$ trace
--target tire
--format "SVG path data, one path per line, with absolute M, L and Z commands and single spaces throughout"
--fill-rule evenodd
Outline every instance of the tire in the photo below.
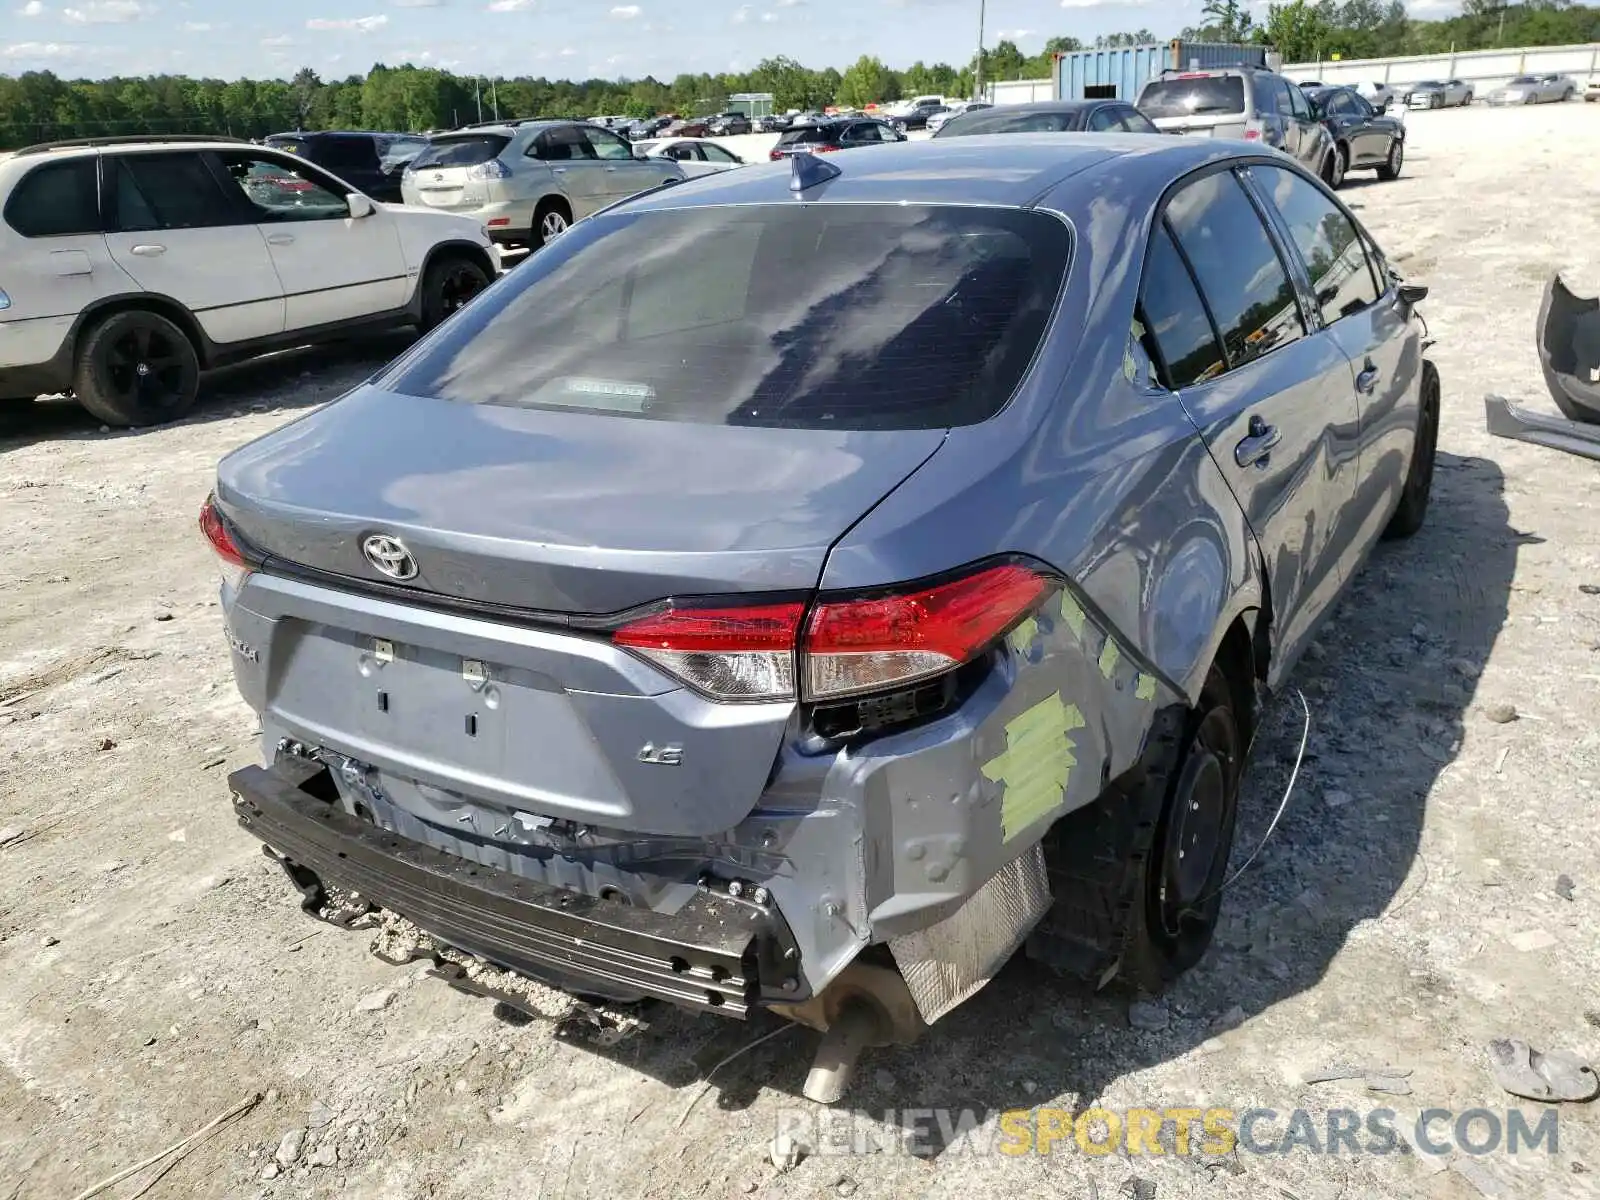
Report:
M 115 312 L 91 326 L 78 342 L 73 377 L 73 393 L 84 409 L 106 424 L 120 427 L 157 425 L 177 419 L 190 409 L 197 398 L 200 366 L 197 351 L 187 334 L 170 319 L 154 311 L 135 309 Z
M 480 264 L 463 254 L 453 253 L 439 256 L 428 267 L 422 283 L 422 314 L 420 327 L 425 332 L 433 329 L 465 305 L 491 282 L 488 275 Z
M 1335 148 L 1332 165 L 1331 178 L 1327 181 L 1331 189 L 1338 190 L 1344 182 L 1349 169 L 1349 152 L 1345 146 L 1341 145 Z
M 1159 992 L 1202 959 L 1214 934 L 1233 837 L 1246 744 L 1234 707 L 1234 692 L 1225 673 L 1215 665 L 1209 671 L 1198 708 L 1169 707 L 1156 715 L 1141 765 L 1112 784 L 1095 803 L 1059 821 L 1044 843 L 1053 905 L 1028 944 L 1031 955 L 1097 985 L 1115 979 L 1146 992 Z
M 563 200 L 548 199 L 541 202 L 536 210 L 529 240 L 530 248 L 534 250 L 539 249 L 568 229 L 572 222 L 572 213 Z
M 1425 360 L 1418 426 L 1412 459 L 1399 503 L 1383 533 L 1383 537 L 1390 540 L 1408 538 L 1420 530 L 1425 522 L 1431 494 L 1431 484 L 1434 473 L 1440 412 L 1441 388 L 1437 369 L 1431 361 Z
M 1394 138 L 1391 142 L 1388 154 L 1384 164 L 1377 168 L 1377 177 L 1383 181 L 1393 181 L 1399 177 L 1403 168 L 1404 160 L 1404 138 Z

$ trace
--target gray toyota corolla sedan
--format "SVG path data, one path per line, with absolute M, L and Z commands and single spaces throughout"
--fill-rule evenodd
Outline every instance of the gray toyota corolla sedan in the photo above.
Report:
M 653 998 L 737 1017 L 764 1006 L 829 1032 L 807 1094 L 835 1098 L 860 1043 L 909 1037 L 975 992 L 1017 948 L 1091 979 L 1158 987 L 1197 961 L 1211 939 L 1259 702 L 1280 685 L 1379 537 L 1415 532 L 1429 500 L 1440 390 L 1414 310 L 1426 289 L 1401 282 L 1350 210 L 1291 159 L 1246 143 L 1152 136 L 1059 134 L 934 140 L 766 165 L 659 189 L 578 223 L 355 392 L 227 456 L 201 522 L 223 563 L 227 634 L 240 691 L 261 717 L 265 763 L 231 777 L 238 817 L 282 861 L 313 911 L 381 904 L 430 933 L 432 949 L 619 1002 Z

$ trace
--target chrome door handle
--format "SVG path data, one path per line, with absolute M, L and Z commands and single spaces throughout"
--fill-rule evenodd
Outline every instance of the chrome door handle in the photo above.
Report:
M 131 247 L 130 253 L 137 256 L 146 257 L 157 257 L 165 252 L 165 246 L 158 244 L 138 244 Z
M 565 174 L 568 168 L 558 167 L 552 168 L 553 173 L 560 174 Z
M 290 234 L 274 234 L 268 236 L 266 239 L 269 245 L 288 245 L 294 242 L 294 236 Z
M 607 166 L 605 169 L 608 172 L 613 173 L 618 169 L 613 166 Z
M 1234 457 L 1237 465 L 1242 468 L 1254 466 L 1264 469 L 1269 465 L 1271 451 L 1281 441 L 1281 433 L 1275 426 L 1267 425 L 1260 416 L 1252 416 L 1249 420 L 1247 436 L 1236 445 Z
M 1375 391 L 1379 378 L 1379 370 L 1369 357 L 1364 364 L 1364 368 L 1357 376 L 1355 382 L 1356 389 L 1363 394 L 1370 395 Z

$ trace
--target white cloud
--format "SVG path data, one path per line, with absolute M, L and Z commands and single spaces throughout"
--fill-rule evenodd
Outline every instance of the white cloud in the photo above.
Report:
M 154 10 L 134 0 L 96 0 L 79 8 L 68 8 L 63 10 L 63 19 L 75 24 L 107 24 L 131 22 L 151 14 Z
M 267 48 L 278 48 L 292 46 L 295 41 L 287 35 L 278 35 L 271 37 L 265 38 L 261 40 L 260 45 Z
M 772 23 L 778 21 L 777 13 L 768 11 L 761 14 L 761 21 L 765 23 Z
M 17 10 L 20 15 L 24 17 L 36 17 L 42 15 L 45 11 L 43 4 L 38 0 L 29 0 L 21 9 Z
M 306 23 L 307 30 L 369 33 L 382 28 L 388 24 L 388 15 L 381 14 L 373 16 L 339 19 L 317 18 L 309 19 Z
M 181 27 L 184 32 L 191 33 L 203 33 L 211 31 L 217 27 L 208 22 L 185 22 Z
M 58 59 L 74 57 L 81 48 L 72 44 L 29 42 L 23 42 L 0 47 L 0 59 L 38 60 L 47 59 Z
M 996 35 L 998 40 L 1008 40 L 1014 42 L 1019 42 L 1033 36 L 1035 31 L 1027 29 L 999 30 Z
M 753 6 L 746 4 L 737 9 L 732 18 L 733 24 L 743 24 L 749 21 Z
M 535 0 L 491 0 L 487 7 L 488 11 L 499 13 L 528 10 L 534 6 Z
M 777 7 L 781 9 L 786 8 L 791 8 L 800 6 L 804 4 L 807 0 L 777 0 Z
M 388 0 L 393 6 L 403 8 L 425 8 L 442 6 L 446 0 Z
M 632 20 L 641 15 L 642 10 L 640 5 L 615 5 L 610 11 L 610 15 L 614 18 L 626 20 Z
M 1060 0 L 1060 7 L 1071 9 L 1083 9 L 1103 7 L 1143 7 L 1149 4 L 1151 0 Z
M 560 57 L 572 57 L 576 55 L 577 51 L 571 47 L 564 47 L 560 52 Z

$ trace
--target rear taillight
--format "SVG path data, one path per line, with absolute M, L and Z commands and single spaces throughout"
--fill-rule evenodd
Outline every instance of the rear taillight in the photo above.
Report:
M 1254 141 L 1261 139 L 1261 131 L 1253 127 L 1247 127 L 1244 133 L 1244 140 Z
M 215 504 L 213 496 L 208 495 L 202 506 L 199 518 L 199 525 L 202 533 L 218 558 L 223 580 L 232 591 L 236 591 L 252 567 L 229 531 Z
M 810 148 L 812 153 L 830 153 L 838 151 L 843 147 L 831 144 L 816 144 Z
M 467 171 L 467 178 L 471 180 L 495 180 L 509 178 L 512 172 L 504 163 L 497 159 L 492 159 L 472 167 Z
M 776 149 L 769 151 L 769 161 L 781 161 L 785 156 Z
M 806 606 L 799 601 L 751 606 L 668 607 L 623 625 L 612 639 L 705 694 L 726 700 L 804 700 L 822 702 L 891 690 L 937 676 L 973 661 L 1013 627 L 1056 585 L 1047 577 L 1021 564 L 995 565 L 946 582 L 877 596 L 819 600 L 800 633 Z
M 613 634 L 613 641 L 656 663 L 672 675 L 716 698 L 735 700 L 780 700 L 794 697 L 795 642 L 805 604 L 794 602 L 747 607 L 670 607 L 624 625 Z
M 1053 585 L 1045 577 L 1022 565 L 995 566 L 962 578 L 910 592 L 868 599 L 820 602 L 812 612 L 804 642 L 804 691 L 808 700 L 827 700 L 889 688 L 936 676 L 972 660 L 1027 614 Z

